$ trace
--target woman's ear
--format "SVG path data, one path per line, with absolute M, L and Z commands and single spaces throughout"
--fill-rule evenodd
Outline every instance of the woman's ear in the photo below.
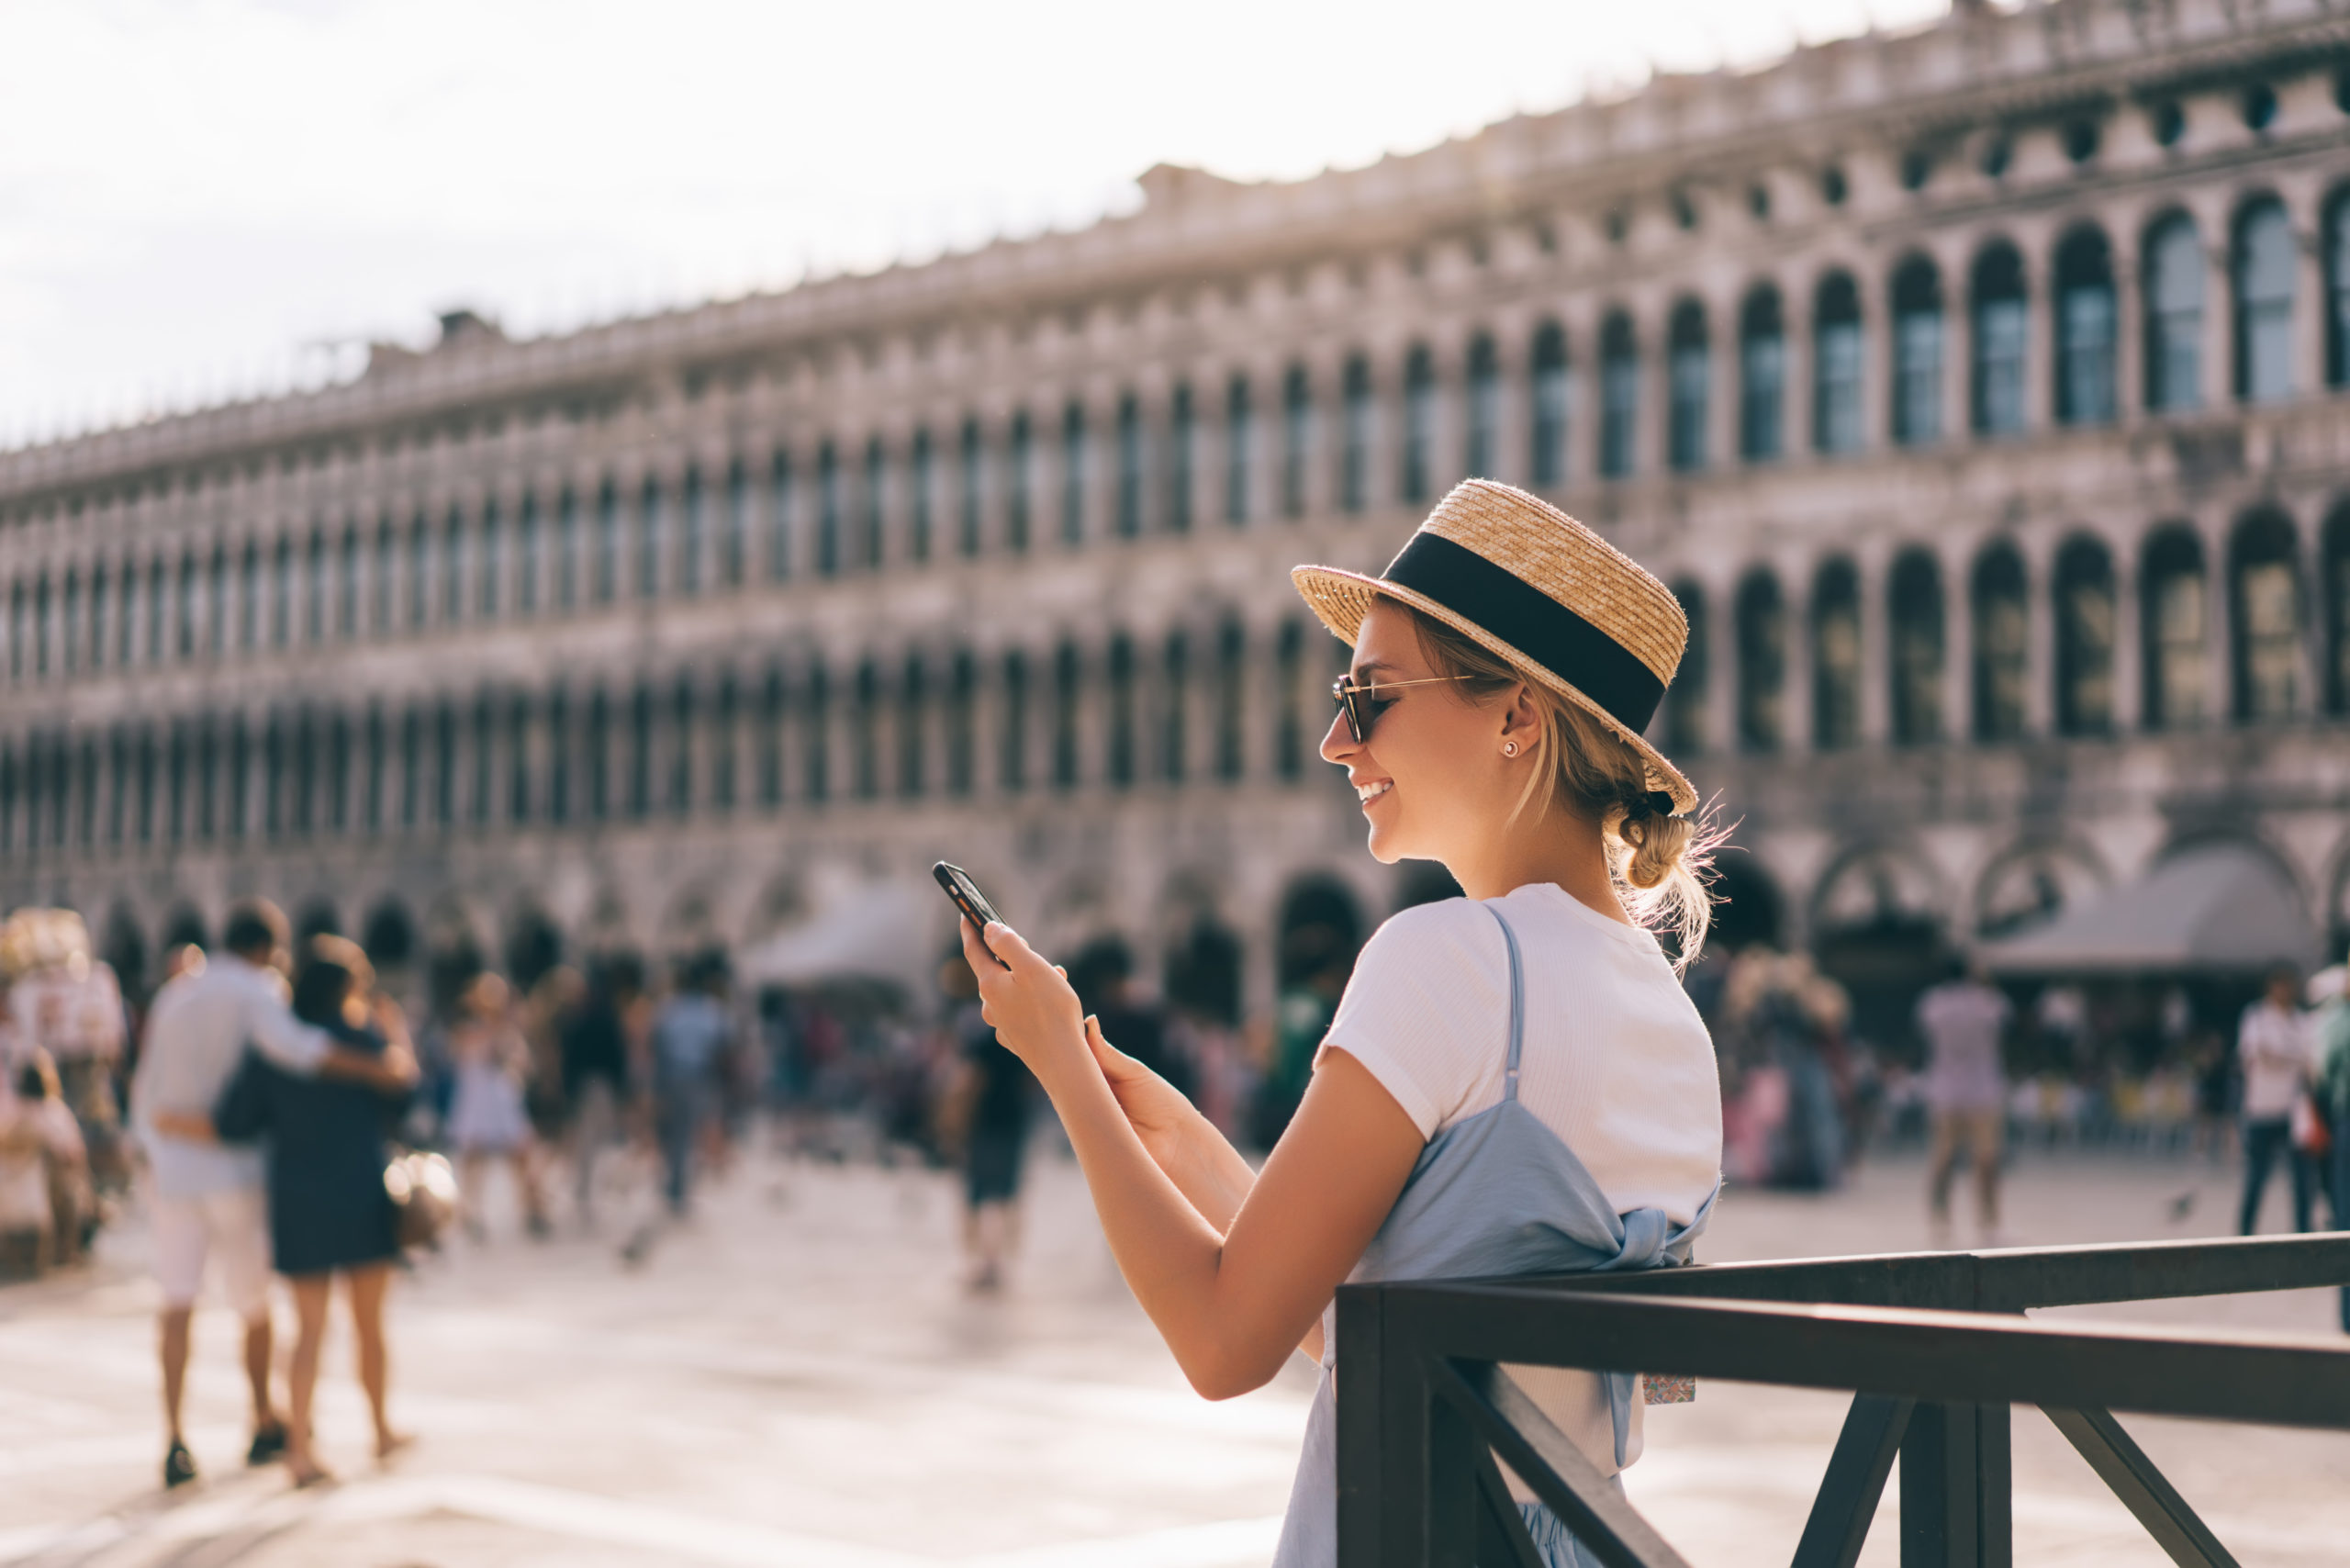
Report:
M 1505 745 L 1515 743 L 1517 755 L 1529 751 L 1542 727 L 1542 714 L 1527 684 L 1521 682 L 1513 688 L 1508 700 L 1503 710 L 1501 737 Z

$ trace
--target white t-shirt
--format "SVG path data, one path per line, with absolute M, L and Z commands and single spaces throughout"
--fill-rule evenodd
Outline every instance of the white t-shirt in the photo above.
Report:
M 1532 883 L 1494 901 L 1518 939 L 1523 970 L 1524 1030 L 1518 1100 L 1575 1154 L 1618 1212 L 1654 1206 L 1678 1225 L 1689 1223 L 1719 1181 L 1722 1139 L 1718 1071 L 1709 1033 L 1652 935 L 1593 910 L 1553 883 Z M 1491 913 L 1465 898 L 1411 907 L 1385 922 L 1362 950 L 1325 1043 L 1360 1061 L 1427 1137 L 1500 1102 L 1506 1070 L 1509 984 L 1506 943 Z M 1512 1368 L 1515 1378 L 1605 1473 L 1616 1470 L 1606 1398 L 1596 1374 L 1562 1369 Z M 1639 1454 L 1641 1405 L 1635 1400 L 1626 1462 Z

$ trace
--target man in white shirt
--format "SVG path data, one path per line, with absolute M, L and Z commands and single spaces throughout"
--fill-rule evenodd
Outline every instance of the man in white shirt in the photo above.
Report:
M 2299 1007 L 2300 980 L 2291 968 L 2281 968 L 2269 974 L 2266 995 L 2245 1010 L 2240 1027 L 2238 1051 L 2243 1087 L 2241 1105 L 2246 1175 L 2240 1214 L 2240 1234 L 2253 1235 L 2267 1183 L 2279 1153 L 2288 1158 L 2296 1231 L 2306 1234 L 2311 1227 L 2315 1174 L 2311 1160 L 2291 1146 L 2290 1120 L 2295 1104 L 2314 1073 L 2311 1033 Z
M 181 1409 L 192 1312 L 207 1256 L 217 1258 L 230 1303 L 246 1320 L 245 1362 L 252 1394 L 254 1434 L 248 1462 L 263 1463 L 283 1452 L 285 1430 L 274 1413 L 269 1392 L 272 1333 L 268 1290 L 271 1259 L 262 1149 L 192 1139 L 162 1131 L 157 1120 L 209 1116 L 251 1047 L 292 1072 L 326 1074 L 397 1088 L 414 1081 L 414 1061 L 397 1047 L 379 1058 L 337 1047 L 325 1033 L 293 1018 L 281 970 L 287 958 L 287 923 L 275 906 L 257 898 L 231 906 L 218 957 L 170 980 L 154 998 L 131 1091 L 132 1117 L 150 1159 L 154 1267 L 163 1297 L 160 1341 L 165 1410 L 169 1429 L 164 1484 L 175 1487 L 196 1474 L 182 1432 Z

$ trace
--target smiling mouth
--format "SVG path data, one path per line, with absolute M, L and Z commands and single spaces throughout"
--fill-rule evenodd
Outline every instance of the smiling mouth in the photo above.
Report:
M 1366 804 L 1390 791 L 1393 787 L 1393 780 L 1382 780 L 1360 785 L 1356 786 L 1360 803 Z

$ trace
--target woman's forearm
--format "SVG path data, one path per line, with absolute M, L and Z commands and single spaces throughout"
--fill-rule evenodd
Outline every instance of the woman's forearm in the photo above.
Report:
M 1220 1234 L 1227 1232 L 1255 1182 L 1256 1171 L 1213 1123 L 1194 1109 L 1183 1126 L 1180 1143 L 1172 1149 L 1153 1152 L 1155 1159 L 1189 1202 Z
M 1212 1216 L 1154 1159 L 1090 1058 L 1081 1069 L 1045 1081 L 1087 1179 L 1104 1233 L 1123 1276 L 1196 1389 L 1210 1397 L 1225 1397 L 1243 1390 L 1220 1350 L 1237 1337 L 1226 1324 L 1219 1333 L 1215 1305 L 1224 1238 L 1232 1215 Z M 1231 1165 L 1247 1166 L 1219 1136 L 1228 1161 L 1196 1145 L 1192 1159 L 1173 1162 L 1191 1168 L 1186 1179 L 1210 1203 L 1236 1213 L 1247 1187 L 1233 1195 Z

